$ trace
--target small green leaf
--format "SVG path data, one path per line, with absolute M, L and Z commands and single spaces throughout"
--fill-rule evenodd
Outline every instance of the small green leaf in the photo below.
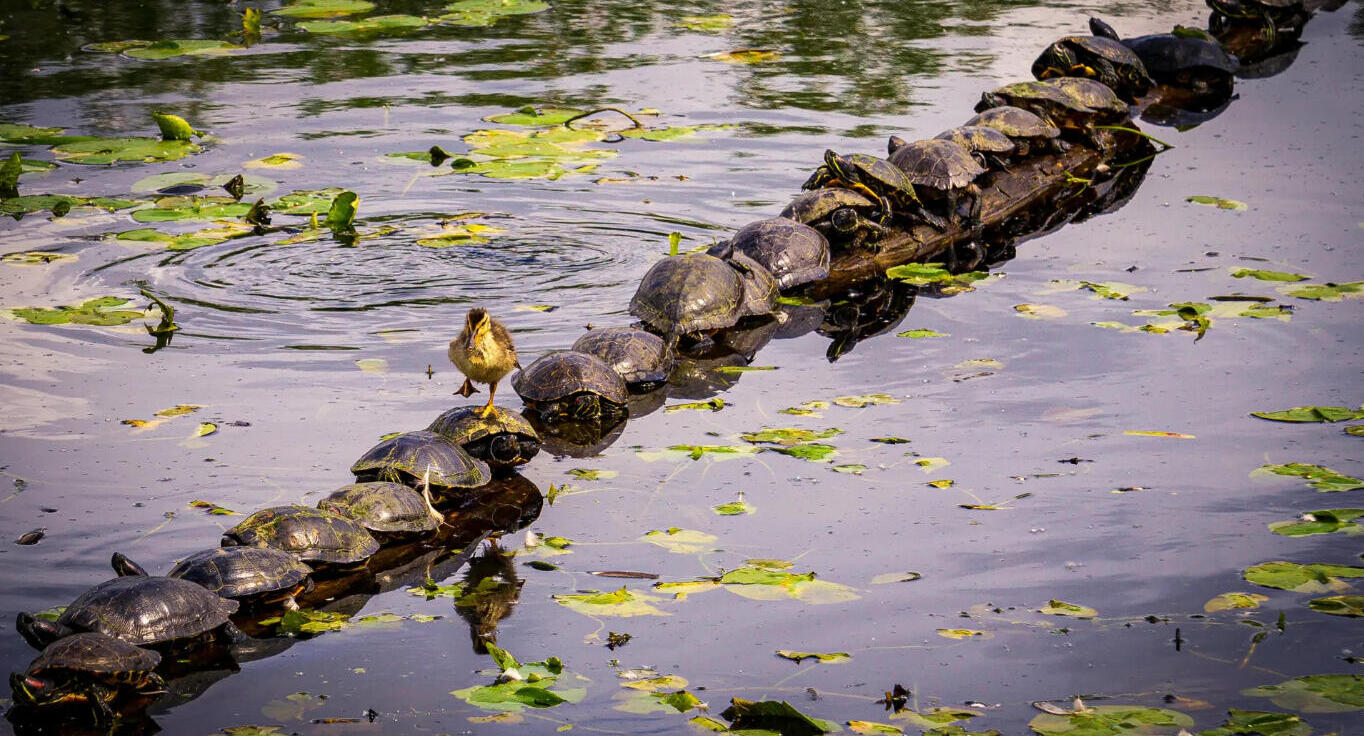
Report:
M 614 478 L 618 475 L 618 471 L 608 470 L 602 470 L 578 468 L 573 468 L 566 473 L 583 480 L 595 481 Z
M 1185 714 L 1165 709 L 1117 705 L 1088 706 L 1084 710 L 1063 715 L 1044 713 L 1033 718 L 1028 725 L 1033 731 L 1042 736 L 1111 736 L 1173 733 L 1173 729 L 1194 727 L 1194 720 Z
M 1306 423 L 1317 422 L 1330 422 L 1347 421 L 1364 418 L 1364 407 L 1358 410 L 1350 409 L 1346 407 L 1324 406 L 1302 406 L 1279 411 L 1251 412 L 1252 416 L 1274 421 Z
M 359 203 L 359 197 L 352 191 L 343 191 L 335 197 L 332 201 L 323 224 L 335 232 L 354 232 L 354 220 Z
M 1296 298 L 1334 302 L 1340 301 L 1346 297 L 1358 298 L 1364 295 L 1364 281 L 1346 283 L 1307 284 L 1292 286 L 1283 286 L 1276 289 L 1279 293 Z
M 714 412 L 718 412 L 725 407 L 725 402 L 717 396 L 707 401 L 678 404 L 665 407 L 665 413 L 687 410 L 706 410 Z
M 949 333 L 943 333 L 927 328 L 918 328 L 897 333 L 896 337 L 920 339 L 925 338 L 950 337 Z
M 1250 277 L 1258 280 L 1282 282 L 1295 282 L 1305 280 L 1310 277 L 1298 273 L 1242 268 L 1232 270 L 1231 276 L 1235 278 L 1243 278 Z
M 888 394 L 882 393 L 873 393 L 856 396 L 844 396 L 838 397 L 833 400 L 834 404 L 839 406 L 853 408 L 862 408 L 870 405 L 889 404 L 897 404 L 901 401 Z
M 718 515 L 724 516 L 745 515 L 754 513 L 754 508 L 741 499 L 731 502 L 718 505 L 713 507 L 713 511 Z
M 367 12 L 373 10 L 376 5 L 366 0 L 298 0 L 283 7 L 270 12 L 276 14 L 296 18 L 323 18 L 336 17 Z
M 1309 485 L 1323 492 L 1336 492 L 1353 490 L 1364 488 L 1364 480 L 1343 474 L 1326 467 L 1310 464 L 1293 462 L 1281 465 L 1263 465 L 1251 474 L 1253 476 L 1261 472 L 1265 472 L 1278 475 L 1300 477 L 1309 481 Z
M 655 598 L 644 593 L 629 591 L 625 586 L 611 593 L 567 594 L 555 594 L 551 597 L 561 605 L 585 615 L 626 617 L 643 616 L 663 616 L 670 615 L 651 604 Z
M 820 443 L 801 443 L 795 445 L 770 447 L 769 450 L 811 462 L 824 462 L 831 456 L 838 453 L 834 446 Z
M 1364 675 L 1325 674 L 1304 676 L 1277 684 L 1258 687 L 1242 691 L 1243 695 L 1255 697 L 1268 697 L 1277 706 L 1291 710 L 1312 713 L 1328 713 L 1364 710 Z
M 860 475 L 869 468 L 863 464 L 843 464 L 834 466 L 831 468 L 836 472 L 845 473 L 849 474 Z
M 1364 596 L 1358 595 L 1338 595 L 1315 599 L 1309 601 L 1309 607 L 1313 610 L 1334 615 L 1353 617 L 1364 616 Z
M 819 431 L 810 430 L 801 428 L 774 428 L 740 434 L 740 438 L 751 443 L 759 443 L 783 445 L 789 446 L 818 439 L 826 439 L 842 433 L 841 429 L 835 428 Z
M 1268 600 L 1267 596 L 1254 593 L 1228 592 L 1211 599 L 1204 604 L 1204 612 L 1213 613 L 1225 610 L 1241 610 L 1258 608 L 1260 603 Z
M 729 14 L 720 13 L 711 15 L 688 15 L 680 18 L 675 25 L 682 28 L 693 31 L 711 33 L 717 33 L 735 26 L 735 19 Z
M 752 64 L 773 60 L 780 57 L 780 52 L 771 49 L 751 48 L 741 48 L 728 51 L 708 54 L 703 57 L 709 59 L 731 63 Z
M 215 56 L 246 48 L 244 46 L 224 41 L 197 39 L 182 39 L 180 40 L 165 40 L 148 43 L 142 42 L 129 42 L 129 46 L 122 50 L 123 55 L 132 58 L 146 60 L 162 60 L 184 56 Z
M 838 663 L 845 662 L 851 659 L 851 655 L 845 652 L 822 653 L 786 650 L 777 650 L 777 656 L 791 660 L 798 663 L 806 659 L 815 659 L 822 663 Z
M 1090 618 L 1095 617 L 1099 614 L 1095 609 L 1080 605 L 1052 599 L 1048 604 L 1039 610 L 1040 613 L 1051 615 L 1070 616 L 1080 618 Z
M 1209 206 L 1213 206 L 1221 209 L 1234 210 L 1246 210 L 1247 206 L 1245 203 L 1233 200 L 1203 195 L 1193 195 L 1185 198 L 1187 202 Z
M 151 138 L 98 138 L 65 143 L 53 147 L 52 151 L 59 159 L 77 164 L 100 165 L 121 162 L 158 162 L 175 160 L 200 151 L 201 147 L 194 143 L 182 140 L 163 140 Z
M 665 530 L 653 530 L 646 533 L 639 541 L 647 542 L 663 548 L 671 552 L 681 554 L 690 554 L 707 551 L 713 549 L 713 544 L 718 540 L 715 536 L 699 531 L 670 527 Z

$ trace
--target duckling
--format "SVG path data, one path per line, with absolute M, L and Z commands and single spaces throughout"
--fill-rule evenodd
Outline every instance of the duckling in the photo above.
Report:
M 449 343 L 448 358 L 467 377 L 457 393 L 466 397 L 476 392 L 473 381 L 490 384 L 488 403 L 480 410 L 480 416 L 485 418 L 492 412 L 495 393 L 499 381 L 514 368 L 521 368 L 511 337 L 503 325 L 492 319 L 483 308 L 476 307 L 469 310 L 465 326 L 456 339 Z

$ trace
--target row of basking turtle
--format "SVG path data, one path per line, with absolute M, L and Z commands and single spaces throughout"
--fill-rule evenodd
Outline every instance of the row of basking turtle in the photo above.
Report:
M 632 397 L 667 382 L 679 350 L 689 350 L 745 320 L 771 320 L 781 295 L 828 277 L 832 256 L 847 249 L 873 249 L 889 233 L 958 230 L 968 238 L 981 221 L 979 180 L 989 172 L 1005 172 L 1024 159 L 1081 145 L 1104 151 L 1113 143 L 1109 128 L 1126 124 L 1130 107 L 1156 84 L 1229 91 L 1236 62 L 1206 33 L 1188 30 L 1126 39 L 1097 18 L 1089 24 L 1094 35 L 1064 37 L 1049 45 L 1032 67 L 1036 80 L 1007 85 L 982 95 L 973 118 L 932 138 L 910 142 L 891 136 L 886 157 L 826 151 L 822 163 L 779 217 L 755 221 L 706 251 L 668 257 L 650 267 L 629 305 L 638 325 L 591 329 L 566 350 L 548 352 L 512 377 L 512 386 L 528 407 L 522 415 L 493 406 L 496 383 L 519 364 L 509 334 L 481 309 L 470 310 L 464 331 L 450 346 L 450 358 L 469 379 L 459 393 L 469 395 L 475 381 L 491 384 L 487 405 L 450 409 L 423 429 L 384 439 L 353 464 L 354 480 L 312 506 L 277 506 L 257 511 L 223 534 L 220 546 L 188 555 L 163 575 L 153 575 L 119 553 L 111 561 L 118 576 L 89 588 L 53 619 L 20 613 L 15 628 L 42 654 L 10 681 L 17 706 L 88 704 L 102 719 L 121 698 L 149 700 L 164 691 L 157 670 L 163 655 L 208 641 L 241 639 L 231 617 L 245 612 L 297 607 L 295 596 L 306 595 L 315 581 L 363 566 L 383 547 L 437 536 L 447 519 L 440 509 L 459 508 L 492 478 L 528 462 L 566 424 L 620 425 Z M 1266 25 L 1268 36 L 1302 16 L 1301 0 L 1207 0 L 1224 23 L 1248 18 Z

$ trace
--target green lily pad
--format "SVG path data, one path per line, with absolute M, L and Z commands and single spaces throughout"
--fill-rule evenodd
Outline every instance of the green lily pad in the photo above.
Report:
M 861 598 L 854 589 L 848 586 L 817 579 L 814 571 L 803 574 L 787 572 L 750 565 L 726 572 L 718 581 L 725 589 L 746 598 L 757 600 L 773 600 L 794 599 L 813 604 L 845 602 Z
M 75 208 L 82 207 L 89 207 L 111 211 L 115 211 L 141 205 L 143 201 L 97 197 L 91 198 L 66 195 L 41 194 L 39 195 L 26 195 L 0 200 L 0 213 L 16 217 L 44 210 L 52 212 L 54 216 L 65 215 Z
M 1364 710 L 1364 675 L 1336 674 L 1303 676 L 1274 685 L 1262 686 L 1241 691 L 1243 695 L 1268 698 L 1279 707 L 1300 712 L 1321 713 L 1346 712 Z
M 735 18 L 729 14 L 722 13 L 709 15 L 688 15 L 682 17 L 674 24 L 678 27 L 693 31 L 711 33 L 717 33 L 732 28 L 735 24 Z
M 780 52 L 772 49 L 754 48 L 740 48 L 727 51 L 710 53 L 703 56 L 703 58 L 729 63 L 746 64 L 755 64 L 775 60 L 781 56 Z
M 215 226 L 188 233 L 170 234 L 148 228 L 120 232 L 115 237 L 119 241 L 142 242 L 164 244 L 168 250 L 176 251 L 189 250 L 209 245 L 214 245 L 229 240 L 254 234 L 254 227 L 244 222 L 222 222 Z
M 894 720 L 905 720 L 921 728 L 928 728 L 941 726 L 958 721 L 965 721 L 981 715 L 981 713 L 973 710 L 954 708 L 946 708 L 941 707 L 918 711 L 911 709 L 905 709 L 890 716 Z
M 1215 597 L 1204 604 L 1204 612 L 1213 613 L 1225 610 L 1243 610 L 1259 608 L 1260 603 L 1268 600 L 1267 596 L 1254 593 L 1228 592 Z
M 633 617 L 638 616 L 662 616 L 671 615 L 651 604 L 657 599 L 645 593 L 629 591 L 625 586 L 615 591 L 607 593 L 567 594 L 556 594 L 551 597 L 561 605 L 584 615 L 593 616 Z
M 1099 298 L 1124 301 L 1128 300 L 1131 294 L 1146 292 L 1148 288 L 1119 282 L 1093 282 L 1085 280 L 1075 280 L 1059 279 L 1050 281 L 1048 292 L 1086 289 Z
M 1028 725 L 1034 732 L 1043 736 L 1152 736 L 1158 734 L 1172 734 L 1174 729 L 1192 727 L 1194 722 L 1191 717 L 1173 710 L 1133 706 L 1109 705 L 1088 707 L 1083 711 L 1062 715 L 1046 713 L 1034 717 Z
M 1090 618 L 1095 617 L 1099 614 L 1095 609 L 1080 605 L 1053 599 L 1047 605 L 1038 610 L 1041 613 L 1051 615 L 1070 616 L 1080 618 Z
M 1334 302 L 1340 301 L 1346 297 L 1358 298 L 1364 295 L 1364 281 L 1346 283 L 1305 284 L 1292 286 L 1283 286 L 1276 289 L 1279 293 L 1289 296 L 1303 299 Z
M 831 467 L 831 469 L 836 472 L 858 475 L 860 475 L 868 469 L 868 466 L 861 464 L 842 464 Z
M 557 108 L 553 107 L 539 108 L 528 105 L 513 112 L 494 115 L 485 117 L 485 121 L 506 125 L 529 127 L 551 127 L 561 125 L 567 121 L 584 113 L 584 110 L 573 108 Z
M 1243 573 L 1243 577 L 1249 582 L 1266 587 L 1288 590 L 1303 593 L 1329 593 L 1347 590 L 1351 586 L 1341 578 L 1355 578 L 1364 577 L 1364 568 L 1347 566 L 1324 564 L 1309 564 L 1305 565 L 1283 561 L 1271 561 L 1247 568 Z
M 16 145 L 52 145 L 92 139 L 88 136 L 74 136 L 64 135 L 64 129 L 56 127 L 38 127 L 22 124 L 0 123 L 0 143 Z
M 133 220 L 146 223 L 191 220 L 211 220 L 242 217 L 250 211 L 251 204 L 246 202 L 238 202 L 229 197 L 210 196 L 206 197 L 190 196 L 170 196 L 156 199 L 152 207 L 139 209 L 132 213 Z
M 541 662 L 518 663 L 507 654 L 503 661 L 515 663 L 514 667 L 503 669 L 499 681 L 491 685 L 471 687 L 452 691 L 452 695 L 480 709 L 513 714 L 528 708 L 549 708 L 565 703 L 577 703 L 586 696 L 586 689 L 581 687 L 566 687 L 559 681 L 571 677 L 582 682 L 580 677 L 565 672 L 562 662 L 553 657 Z
M 881 734 L 896 735 L 905 733 L 902 729 L 892 725 L 876 722 L 855 720 L 851 720 L 847 722 L 850 731 L 857 734 Z
M 205 188 L 221 188 L 236 176 L 228 174 L 214 175 L 186 171 L 157 174 L 145 177 L 135 182 L 129 190 L 135 193 L 147 193 L 178 186 L 199 186 Z M 270 179 L 245 173 L 242 177 L 244 197 L 271 193 L 278 187 L 277 183 Z
M 755 509 L 743 500 L 737 500 L 732 502 L 714 506 L 712 509 L 717 515 L 725 516 L 746 515 L 754 513 Z
M 191 142 L 178 140 L 165 141 L 153 138 L 96 138 L 60 144 L 52 148 L 53 152 L 61 159 L 72 163 L 94 165 L 131 161 L 138 162 L 158 162 L 175 160 L 202 150 L 200 146 Z
M 549 9 L 550 5 L 540 0 L 461 0 L 444 6 L 445 14 L 438 16 L 437 20 L 455 25 L 470 26 L 490 26 L 502 17 L 536 13 Z
M 368 12 L 375 8 L 374 4 L 365 0 L 298 0 L 276 10 L 269 11 L 275 14 L 296 18 L 330 18 Z
M 1242 268 L 1238 269 L 1234 269 L 1231 274 L 1233 278 L 1243 278 L 1250 277 L 1258 280 L 1282 282 L 1295 282 L 1309 279 L 1306 275 L 1288 272 Z
M 1341 509 L 1318 510 L 1306 512 L 1295 520 L 1269 523 L 1268 527 L 1273 533 L 1292 537 L 1344 532 L 1351 535 L 1364 534 L 1364 526 L 1354 520 L 1364 516 L 1364 509 L 1345 508 Z
M 698 402 L 691 402 L 672 405 L 665 407 L 665 413 L 688 410 L 695 410 L 710 411 L 714 412 L 722 410 L 725 406 L 725 402 L 718 397 L 714 397 L 706 401 Z
M 292 170 L 302 168 L 301 155 L 286 152 L 274 154 L 242 163 L 245 168 L 261 168 L 283 170 Z M 339 192 L 339 188 L 334 188 Z
M 145 312 L 119 309 L 119 307 L 129 304 L 130 300 L 126 298 L 107 296 L 88 300 L 78 305 L 47 307 L 21 307 L 2 309 L 0 313 L 12 319 L 23 320 L 35 325 L 78 324 L 97 326 L 113 326 L 125 324 L 146 317 Z
M 1220 727 L 1199 732 L 1198 736 L 1310 736 L 1312 728 L 1295 714 L 1230 709 L 1226 722 Z
M 296 190 L 267 202 L 273 214 L 292 215 L 303 215 L 324 214 L 328 212 L 334 199 L 346 190 L 335 187 L 316 190 Z
M 634 128 L 619 131 L 619 135 L 624 138 L 657 142 L 665 142 L 695 136 L 704 131 L 720 130 L 735 127 L 727 124 L 703 124 L 694 126 L 673 126 Z
M 837 724 L 808 716 L 785 701 L 750 701 L 732 697 L 730 706 L 721 713 L 722 717 L 730 721 L 729 732 L 764 733 L 777 733 L 783 736 L 815 736 L 819 734 L 839 732 L 840 728 Z
M 30 266 L 47 265 L 52 263 L 71 262 L 78 260 L 78 255 L 51 251 L 17 251 L 0 256 L 0 262 L 11 265 Z
M 667 447 L 669 451 L 684 452 L 693 460 L 697 460 L 706 455 L 716 455 L 722 458 L 752 454 L 753 448 L 746 446 L 708 445 L 675 445 Z
M 872 393 L 856 396 L 843 396 L 833 399 L 833 404 L 844 407 L 853 408 L 861 408 L 872 405 L 891 404 L 897 404 L 901 401 L 888 394 L 882 393 Z
M 593 481 L 613 478 L 618 475 L 618 471 L 578 468 L 573 468 L 566 473 L 580 479 Z
M 345 627 L 349 620 L 349 615 L 344 613 L 300 609 L 287 611 L 277 618 L 265 619 L 259 622 L 265 625 L 277 624 L 280 632 L 286 634 L 315 634 L 331 631 L 337 631 Z
M 811 462 L 825 462 L 831 456 L 838 453 L 834 446 L 820 443 L 801 443 L 797 445 L 769 447 L 768 450 L 798 458 Z
M 938 332 L 929 328 L 918 328 L 897 333 L 895 337 L 918 339 L 944 337 L 949 337 L 951 334 Z
M 838 663 L 845 662 L 851 659 L 851 655 L 845 652 L 839 652 L 825 653 L 785 650 L 777 650 L 776 655 L 799 663 L 806 659 L 814 659 L 822 663 Z
M 399 31 L 425 27 L 432 22 L 426 18 L 400 14 L 390 14 L 354 20 L 309 20 L 298 23 L 298 28 L 310 33 L 335 35 L 351 33 L 375 33 Z
M 181 40 L 164 40 L 153 42 L 144 46 L 132 46 L 121 51 L 124 56 L 145 60 L 163 60 L 183 56 L 221 55 L 246 48 L 244 46 L 224 41 L 196 39 L 183 39 Z
M 494 179 L 539 179 L 556 180 L 571 174 L 585 174 L 595 170 L 595 165 L 591 164 L 570 168 L 555 160 L 545 159 L 497 159 L 481 162 L 466 158 L 457 159 L 451 173 L 456 174 L 477 175 Z
M 1314 599 L 1309 602 L 1309 606 L 1312 610 L 1330 614 L 1351 617 L 1357 617 L 1364 616 L 1364 596 L 1358 595 L 1339 595 Z
M 1364 406 L 1357 410 L 1345 407 L 1323 406 L 1302 406 L 1279 411 L 1251 412 L 1252 416 L 1274 421 L 1303 423 L 1348 421 L 1356 419 L 1364 418 Z
M 841 429 L 835 428 L 819 431 L 797 428 L 774 428 L 740 434 L 741 439 L 751 443 L 763 443 L 789 446 L 818 439 L 826 439 L 842 433 Z
M 1248 207 L 1244 202 L 1204 195 L 1194 195 L 1186 197 L 1186 201 L 1188 202 L 1230 210 L 1246 210 Z
M 712 550 L 717 537 L 703 532 L 675 527 L 670 527 L 665 530 L 651 530 L 638 540 L 659 546 L 671 552 L 679 554 L 690 554 Z

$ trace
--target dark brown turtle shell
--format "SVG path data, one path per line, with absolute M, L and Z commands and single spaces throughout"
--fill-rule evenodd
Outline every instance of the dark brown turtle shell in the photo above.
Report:
M 571 350 L 548 352 L 512 377 L 513 389 L 529 404 L 534 405 L 555 402 L 583 393 L 591 393 L 615 405 L 624 406 L 628 401 L 628 392 L 623 378 L 597 356 Z
M 239 602 L 223 598 L 189 581 L 159 576 L 133 576 L 117 578 L 95 585 L 72 602 L 57 620 L 57 624 L 75 631 L 90 631 L 102 633 L 135 645 L 147 645 L 194 637 L 229 623 L 229 618 L 239 607 Z
M 800 193 L 781 211 L 780 216 L 808 225 L 823 222 L 837 210 L 847 207 L 859 212 L 869 214 L 875 210 L 877 203 L 854 191 L 838 187 L 827 187 Z
M 980 125 L 970 125 L 951 128 L 939 134 L 935 138 L 951 141 L 972 152 L 1009 154 L 1014 152 L 1017 146 L 1009 136 L 996 128 Z
M 27 673 L 32 676 L 84 675 L 109 684 L 137 684 L 143 681 L 160 662 L 161 656 L 158 652 L 135 645 L 103 633 L 85 632 L 62 638 L 44 648 L 28 667 Z
M 1059 77 L 1041 81 L 1037 84 L 1054 86 L 1070 96 L 1079 104 L 1094 111 L 1101 121 L 1114 121 L 1125 119 L 1130 113 L 1128 104 L 1113 90 L 1103 83 L 1085 77 Z
M 663 259 L 650 268 L 643 278 L 630 304 L 629 312 L 640 318 L 647 326 L 664 335 L 679 335 L 697 331 L 718 329 L 734 325 L 742 316 L 740 309 L 745 294 L 741 275 L 718 257 L 699 253 L 689 253 Z
M 269 547 L 231 546 L 205 550 L 192 554 L 177 563 L 166 576 L 193 582 L 222 597 L 234 599 L 250 599 L 262 602 L 288 599 L 307 582 L 312 570 L 291 553 Z
M 784 291 L 798 285 L 826 278 L 829 272 L 830 250 L 828 241 L 817 229 L 785 217 L 775 217 L 750 223 L 739 229 L 727 243 L 727 250 L 744 254 L 763 266 L 777 278 L 779 288 Z M 716 251 L 726 245 L 722 244 L 709 252 L 719 255 Z
M 540 437 L 534 428 L 519 414 L 495 406 L 487 417 L 480 416 L 481 407 L 458 407 L 445 411 L 435 419 L 427 429 L 443 436 L 466 450 L 470 454 L 494 467 L 505 468 L 528 463 L 540 450 Z
M 342 487 L 319 502 L 317 508 L 354 520 L 372 532 L 388 534 L 415 534 L 431 532 L 438 528 L 439 522 L 432 515 L 425 499 L 412 487 L 392 482 L 378 481 L 349 484 Z
M 975 109 L 980 112 L 993 107 L 1008 105 L 1030 110 L 1057 123 L 1056 115 L 1090 114 L 1092 110 L 1073 95 L 1053 83 L 1055 79 L 1044 81 L 1024 81 L 1003 86 L 984 94 Z
M 650 384 L 666 381 L 675 361 L 675 357 L 664 340 L 645 330 L 629 327 L 594 328 L 578 338 L 572 346 L 572 350 L 596 356 L 618 373 L 627 384 Z
M 924 186 L 941 191 L 966 187 L 985 171 L 967 149 L 951 141 L 937 138 L 910 142 L 896 148 L 888 159 L 904 172 L 916 186 Z
M 254 513 L 225 533 L 222 539 L 222 546 L 239 546 L 272 547 L 292 554 L 306 562 L 317 562 L 345 565 L 362 562 L 378 551 L 380 544 L 363 526 L 349 519 L 327 511 L 305 506 L 295 505 L 266 508 Z
M 359 482 L 378 481 L 399 482 L 417 489 L 427 482 L 434 488 L 472 488 L 484 485 L 491 479 L 490 469 L 484 461 L 475 458 L 461 447 L 440 434 L 427 430 L 421 430 L 397 435 L 382 441 L 370 449 L 352 466 L 351 471 Z
M 1056 139 L 1060 134 L 1059 128 L 1032 112 L 1015 106 L 1007 105 L 987 109 L 967 120 L 964 126 L 986 126 L 998 130 L 1013 139 L 1038 140 Z
M 780 293 L 778 279 L 759 262 L 740 251 L 734 251 L 726 258 L 727 262 L 741 274 L 744 284 L 744 293 L 740 308 L 741 316 L 762 316 L 775 312 Z

